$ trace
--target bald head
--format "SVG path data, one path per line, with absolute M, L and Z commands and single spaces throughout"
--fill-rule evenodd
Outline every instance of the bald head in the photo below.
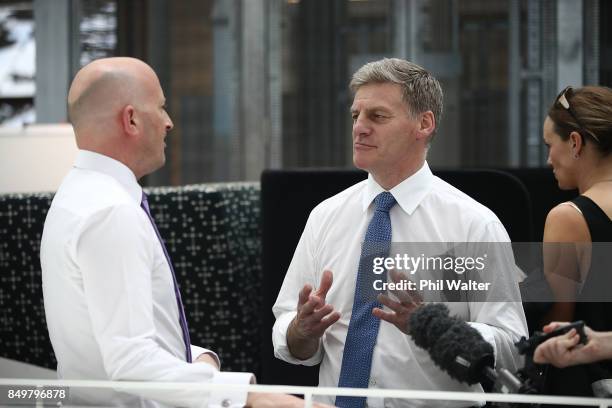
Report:
M 165 109 L 165 97 L 156 74 L 147 64 L 137 59 L 121 57 L 96 60 L 82 68 L 75 77 L 70 88 L 68 98 L 69 115 L 75 132 L 77 146 L 81 149 L 99 153 L 119 161 L 131 169 L 137 178 L 150 173 L 163 165 L 165 161 L 165 138 L 174 125 Z
M 85 132 L 89 134 L 96 133 L 96 128 L 102 123 L 107 127 L 113 122 L 108 120 L 119 113 L 122 108 L 128 104 L 137 106 L 145 100 L 151 83 L 159 86 L 159 82 L 155 73 L 147 64 L 137 59 L 124 57 L 115 57 L 96 60 L 82 68 L 75 77 L 70 88 L 68 96 L 68 113 L 77 135 L 77 140 L 82 137 Z

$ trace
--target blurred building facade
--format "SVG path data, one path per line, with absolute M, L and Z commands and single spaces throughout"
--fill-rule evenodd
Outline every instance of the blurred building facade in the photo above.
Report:
M 36 90 L 33 99 L 37 122 L 66 122 L 65 97 L 70 80 L 78 68 L 96 57 L 125 54 L 146 60 L 158 72 L 167 97 L 175 128 L 170 135 L 166 167 L 146 180 L 149 185 L 183 184 L 214 181 L 257 180 L 263 168 L 351 166 L 351 121 L 349 111 L 352 97 L 347 88 L 352 73 L 365 62 L 395 55 L 423 65 L 441 80 L 445 93 L 445 112 L 428 160 L 435 167 L 482 166 L 545 166 L 546 151 L 541 139 L 542 123 L 550 102 L 565 85 L 612 84 L 612 30 L 605 25 L 612 5 L 601 0 L 134 0 L 37 0 L 16 2 L 0 1 L 0 6 L 29 5 L 33 13 L 36 48 Z

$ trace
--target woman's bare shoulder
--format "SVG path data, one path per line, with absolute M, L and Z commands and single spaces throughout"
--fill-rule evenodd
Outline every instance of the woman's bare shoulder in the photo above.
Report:
M 591 240 L 587 224 L 579 208 L 571 202 L 565 202 L 559 204 L 549 211 L 546 220 L 544 231 L 544 242 L 587 242 Z

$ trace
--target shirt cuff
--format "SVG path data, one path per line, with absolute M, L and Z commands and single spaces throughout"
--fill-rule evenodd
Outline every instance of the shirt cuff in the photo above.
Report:
M 323 355 L 322 351 L 321 340 L 319 339 L 317 351 L 309 359 L 301 360 L 292 355 L 287 344 L 287 335 L 286 335 L 289 325 L 296 315 L 296 312 L 290 312 L 282 315 L 276 320 L 273 330 L 273 344 L 275 357 L 283 360 L 289 363 L 307 366 L 313 366 L 320 363 Z
M 220 370 L 221 367 L 220 360 L 217 354 L 214 352 L 205 348 L 193 345 L 190 345 L 193 362 L 194 361 L 201 355 L 204 354 L 209 354 L 216 362 Z
M 246 390 L 242 391 L 216 390 L 213 387 L 209 400 L 208 408 L 241 408 L 246 405 L 248 392 Z M 255 378 L 253 374 L 249 373 L 229 372 L 216 372 L 212 380 L 212 384 L 239 384 L 248 385 L 255 382 Z

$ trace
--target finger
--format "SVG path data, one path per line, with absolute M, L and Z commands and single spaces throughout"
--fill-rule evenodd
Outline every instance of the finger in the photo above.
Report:
M 320 297 L 321 296 L 324 300 L 333 282 L 333 275 L 331 271 L 327 270 L 325 270 L 322 275 L 317 293 Z
M 303 305 L 307 302 L 309 297 L 312 290 L 312 287 L 308 284 L 306 284 L 299 293 L 298 306 L 299 307 Z
M 541 364 L 552 364 L 553 362 L 554 357 L 554 353 L 552 349 L 552 344 L 547 344 L 545 348 L 544 346 L 540 351 L 540 358 Z M 535 362 L 535 357 L 534 360 Z
M 390 290 L 390 294 L 391 293 L 396 296 L 396 297 L 403 305 L 408 306 L 419 306 L 422 302 L 422 298 L 418 292 L 414 291 L 394 290 Z
M 568 343 L 570 339 L 560 338 L 554 343 L 554 348 L 551 352 L 550 359 L 552 364 L 559 368 L 563 368 L 568 365 L 569 360 L 568 357 L 569 351 L 571 347 Z
M 311 315 L 311 319 L 316 322 L 320 321 L 326 316 L 332 312 L 333 312 L 333 306 L 329 304 L 324 304 L 321 308 L 314 310 L 313 314 Z
M 579 343 L 580 345 L 580 340 L 581 340 L 580 336 L 577 331 L 573 330 L 576 332 L 571 336 L 571 341 L 572 347 L 577 346 Z
M 393 282 L 398 283 L 403 279 L 406 279 L 405 275 L 402 273 L 394 269 L 392 269 L 388 271 Z
M 564 351 L 571 348 L 575 345 L 575 339 L 577 332 L 575 329 L 571 329 L 570 331 L 560 336 L 558 336 L 558 340 L 557 342 L 559 347 Z
M 548 361 L 545 359 L 542 345 L 539 345 L 535 350 L 533 358 L 534 362 L 538 364 L 546 364 Z
M 418 305 L 418 304 L 422 303 L 423 299 L 421 295 L 415 290 L 410 290 L 406 291 L 400 290 L 391 290 L 390 292 L 394 294 L 402 303 L 414 304 Z M 395 269 L 390 270 L 390 274 L 391 278 L 394 283 L 399 283 L 403 281 L 411 281 L 404 273 L 396 271 Z
M 397 289 L 393 289 L 388 291 L 388 292 L 392 294 L 402 303 L 408 304 L 413 303 L 413 300 L 410 294 L 410 292 L 402 290 Z
M 393 289 L 393 290 L 388 291 L 393 294 L 402 302 L 411 302 L 411 297 L 407 293 L 407 291 L 397 289 Z M 407 281 L 408 279 L 404 274 L 392 268 L 389 272 L 392 282 L 399 284 L 402 280 Z
M 339 312 L 333 312 L 320 321 L 320 323 L 314 326 L 314 329 L 318 331 L 323 332 L 330 326 L 335 323 L 339 320 L 341 316 Z
M 397 319 L 397 314 L 394 312 L 387 312 L 380 308 L 373 308 L 372 313 L 375 317 L 393 324 L 395 324 Z
M 534 354 L 534 362 L 538 364 L 547 364 L 550 362 L 549 361 L 546 355 L 546 348 L 541 346 L 538 346 L 535 351 Z
M 537 363 L 541 364 L 545 364 L 550 363 L 550 340 L 548 340 L 537 347 L 534 353 L 534 361 Z
M 382 294 L 378 295 L 378 301 L 385 306 L 397 313 L 405 313 L 409 312 L 409 310 L 403 303 L 397 302 L 393 300 L 386 295 Z
M 410 291 L 408 291 L 408 293 L 412 299 L 412 303 L 416 304 L 414 305 L 419 305 L 423 303 L 423 298 L 418 291 L 414 290 Z
M 557 358 L 563 355 L 568 350 L 567 343 L 567 339 L 566 339 L 562 337 L 558 337 L 553 344 L 553 346 L 554 346 L 552 351 Z
M 309 315 L 314 312 L 314 310 L 319 308 L 320 307 L 321 307 L 322 302 L 320 298 L 319 297 L 314 295 L 310 295 L 307 302 L 302 305 L 300 312 L 301 312 L 302 316 L 307 315 Z
M 399 315 L 394 312 L 388 312 L 383 310 L 379 308 L 374 308 L 371 313 L 376 317 L 387 322 L 396 326 L 400 330 L 406 334 L 409 334 L 409 323 L 406 315 Z
M 559 322 L 555 321 L 548 324 L 543 327 L 543 331 L 546 333 L 548 333 L 555 330 L 556 329 L 569 324 L 568 322 Z

